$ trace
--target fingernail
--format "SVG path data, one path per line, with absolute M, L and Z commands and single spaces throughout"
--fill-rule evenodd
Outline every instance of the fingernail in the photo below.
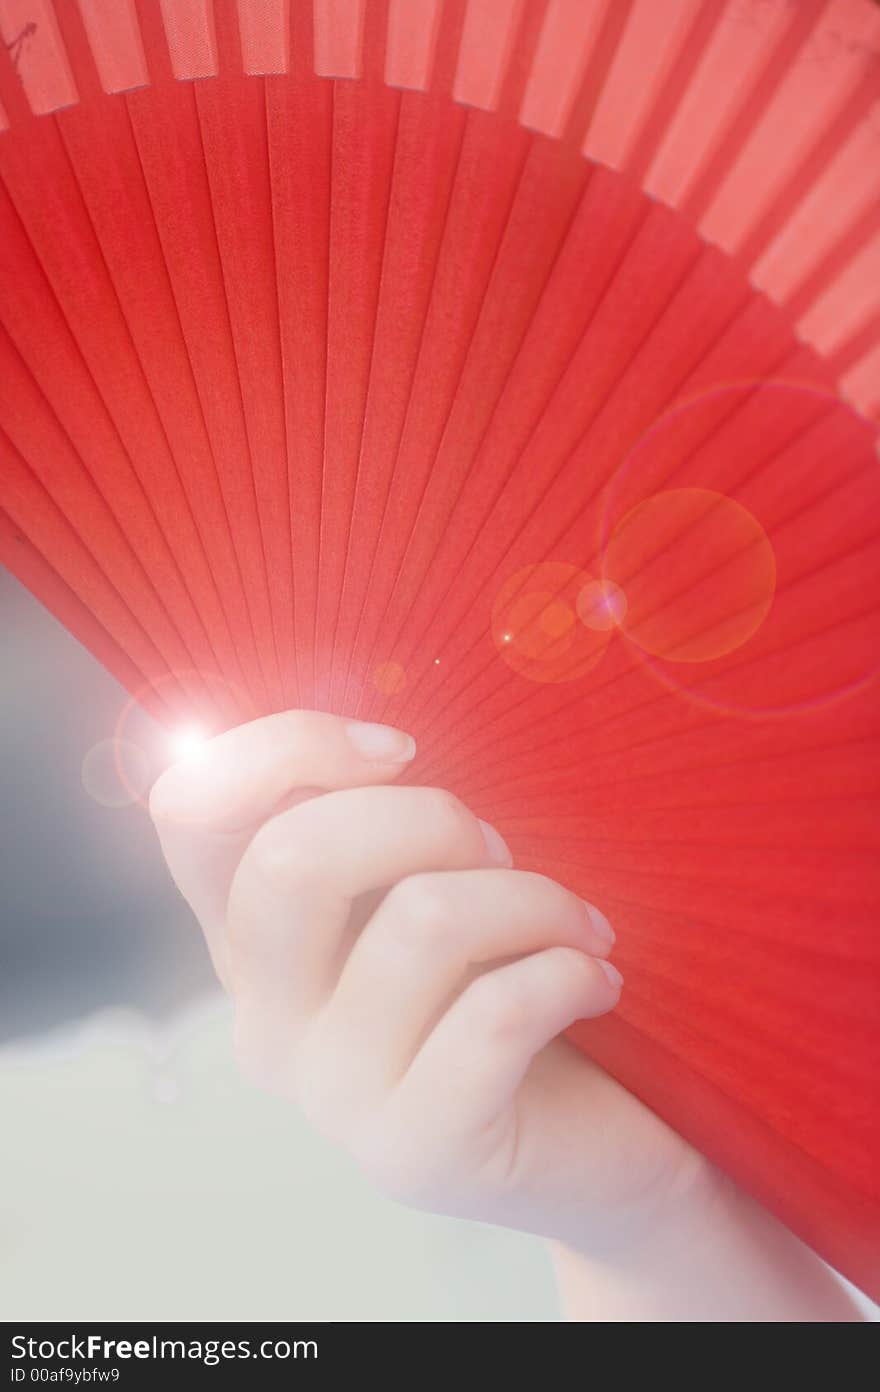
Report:
M 620 991 L 623 985 L 623 977 L 619 970 L 609 961 L 602 959 L 598 959 L 597 964 L 604 973 L 611 987 L 616 991 Z
M 478 819 L 482 832 L 488 854 L 493 863 L 509 867 L 513 865 L 513 857 L 508 846 L 497 830 L 483 819 Z
M 358 753 L 367 759 L 380 762 L 409 762 L 416 754 L 416 741 L 410 734 L 382 724 L 366 722 L 352 722 L 347 725 L 348 738 Z
M 593 931 L 599 939 L 610 947 L 616 942 L 616 935 L 611 925 L 603 913 L 591 903 L 584 901 Z

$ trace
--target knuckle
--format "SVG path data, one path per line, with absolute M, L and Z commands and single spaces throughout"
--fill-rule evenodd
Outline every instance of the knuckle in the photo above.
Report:
M 387 928 L 408 947 L 418 947 L 421 951 L 448 940 L 450 922 L 452 916 L 449 895 L 444 886 L 442 875 L 426 874 L 409 876 L 395 885 L 387 897 L 388 915 Z
M 461 801 L 453 794 L 442 788 L 434 787 L 424 787 L 416 790 L 420 801 L 420 814 L 452 839 L 460 834 L 463 826 L 472 820 L 471 815 Z
M 296 884 L 306 874 L 309 861 L 307 839 L 300 819 L 295 817 L 296 808 L 284 816 L 271 819 L 258 830 L 246 852 L 246 856 L 252 876 L 274 888 L 284 890 Z
M 251 842 L 246 853 L 251 870 L 259 879 L 274 882 L 281 877 L 284 860 L 277 830 L 272 821 L 260 828 Z

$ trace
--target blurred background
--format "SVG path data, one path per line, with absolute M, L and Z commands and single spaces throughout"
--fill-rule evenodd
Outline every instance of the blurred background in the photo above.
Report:
M 0 572 L 0 613 L 3 623 L 0 896 L 0 1111 L 5 1123 L 0 1190 L 0 1308 L 5 1319 L 553 1321 L 558 1316 L 551 1272 L 541 1243 L 524 1235 L 410 1212 L 377 1196 L 342 1155 L 311 1133 L 290 1106 L 251 1089 L 239 1079 L 230 1052 L 229 1013 L 212 977 L 195 922 L 167 876 L 147 813 L 136 795 L 172 756 L 162 733 L 103 669 L 8 573 Z M 108 742 L 117 730 L 129 749 L 122 783 Z

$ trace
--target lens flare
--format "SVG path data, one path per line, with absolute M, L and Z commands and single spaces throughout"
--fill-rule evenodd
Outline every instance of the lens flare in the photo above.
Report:
M 622 625 L 628 606 L 626 596 L 621 588 L 609 580 L 604 581 L 590 581 L 581 591 L 577 599 L 577 614 L 583 624 L 590 629 L 605 632 Z
M 626 613 L 621 625 L 628 638 L 645 652 L 669 662 L 694 663 L 710 661 L 740 648 L 761 626 L 773 601 L 776 583 L 776 562 L 773 548 L 761 524 L 747 509 L 727 496 L 704 488 L 681 488 L 655 493 L 630 510 L 614 529 L 604 557 L 604 574 L 626 593 Z
M 208 735 L 201 726 L 189 726 L 176 731 L 171 735 L 170 742 L 175 761 L 192 763 L 201 762 L 207 757 L 208 749 Z
M 96 803 L 108 808 L 121 808 L 138 803 L 145 794 L 155 775 L 151 760 L 143 749 L 129 741 L 110 738 L 96 743 L 87 753 L 82 761 L 81 776 L 83 788 Z
M 514 671 L 536 682 L 555 683 L 579 679 L 599 663 L 608 643 L 611 633 L 586 626 L 579 620 L 578 597 L 596 580 L 576 566 L 562 562 L 548 561 L 524 567 L 510 576 L 497 595 L 493 608 L 491 626 L 494 643 L 504 660 Z

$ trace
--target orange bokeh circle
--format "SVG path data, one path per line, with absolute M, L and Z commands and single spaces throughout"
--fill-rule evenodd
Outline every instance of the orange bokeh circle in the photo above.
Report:
M 760 522 L 743 506 L 725 495 L 703 488 L 681 488 L 658 492 L 633 507 L 616 526 L 606 547 L 603 564 L 604 578 L 621 588 L 627 604 L 620 625 L 626 636 L 644 652 L 670 662 L 693 663 L 710 661 L 740 648 L 761 626 L 772 604 L 776 585 L 776 562 L 773 548 Z
M 406 672 L 402 665 L 394 661 L 387 661 L 376 666 L 372 673 L 373 684 L 380 693 L 387 696 L 392 696 L 400 693 L 406 684 Z

